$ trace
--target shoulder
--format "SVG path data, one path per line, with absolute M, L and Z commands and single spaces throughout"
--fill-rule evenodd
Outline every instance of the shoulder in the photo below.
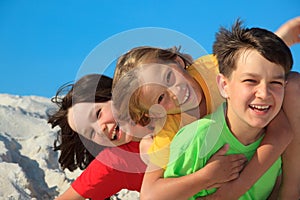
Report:
M 126 172 L 137 173 L 144 172 L 146 167 L 143 161 L 141 160 L 140 155 L 139 146 L 139 142 L 130 142 L 130 143 L 116 147 L 107 148 L 103 151 L 97 156 L 97 160 L 101 162 L 103 164 L 112 169 Z
M 201 144 L 206 138 L 207 135 L 211 135 L 213 132 L 214 134 L 213 135 L 220 134 L 222 131 L 224 125 L 226 124 L 224 116 L 224 104 L 221 104 L 215 112 L 189 124 L 180 129 L 174 138 L 172 142 L 172 146 L 181 146 L 184 148 L 186 148 L 191 145 L 192 142 Z
M 203 56 L 202 56 L 196 59 L 193 64 L 204 64 L 208 66 L 218 66 L 218 62 L 216 57 L 212 54 L 207 55 Z
M 187 125 L 180 129 L 174 138 L 171 145 L 174 146 L 179 147 L 183 147 L 181 148 L 185 149 L 193 143 L 191 142 L 200 142 L 203 140 L 200 138 L 205 138 L 205 134 L 201 134 L 203 133 L 207 132 L 206 131 L 213 122 L 214 121 L 208 118 L 202 118 Z
M 207 55 L 197 58 L 189 68 L 194 68 L 199 70 L 200 69 L 217 69 L 218 67 L 218 62 L 215 56 L 211 54 Z

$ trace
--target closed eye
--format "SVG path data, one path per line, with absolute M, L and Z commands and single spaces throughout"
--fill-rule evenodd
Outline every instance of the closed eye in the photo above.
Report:
M 243 82 L 256 83 L 257 81 L 253 79 L 247 79 L 243 80 Z
M 96 117 L 98 120 L 101 115 L 101 109 L 100 109 L 96 111 Z
M 271 84 L 275 84 L 283 86 L 284 84 L 284 82 L 282 81 L 272 81 Z

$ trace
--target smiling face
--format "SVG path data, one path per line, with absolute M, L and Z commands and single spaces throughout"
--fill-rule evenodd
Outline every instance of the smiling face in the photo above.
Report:
M 142 86 L 140 96 L 140 102 L 146 109 L 151 110 L 153 115 L 159 115 L 179 113 L 193 109 L 199 107 L 200 100 L 204 97 L 200 85 L 178 64 L 174 63 L 166 65 L 156 64 L 150 64 L 142 66 L 142 69 L 136 74 L 143 84 Z M 158 105 L 160 106 L 153 106 Z
M 85 102 L 76 104 L 71 107 L 68 112 L 68 122 L 72 130 L 93 141 L 100 145 L 105 146 L 118 146 L 129 142 L 133 140 L 136 141 L 140 139 L 130 134 L 127 134 L 120 129 L 118 125 L 115 121 L 112 112 L 111 105 L 111 101 L 103 103 L 91 103 Z M 140 131 L 138 125 L 129 128 L 127 129 L 138 134 Z
M 285 82 L 285 72 L 282 66 L 273 63 L 267 60 L 263 57 L 255 50 L 247 50 L 241 53 L 236 63 L 237 68 L 232 73 L 229 78 L 222 75 L 218 75 L 218 82 L 221 93 L 227 100 L 228 105 L 227 116 L 232 133 L 236 133 L 247 130 L 247 134 L 252 131 L 257 132 L 263 128 L 276 116 L 280 109 L 283 101 Z

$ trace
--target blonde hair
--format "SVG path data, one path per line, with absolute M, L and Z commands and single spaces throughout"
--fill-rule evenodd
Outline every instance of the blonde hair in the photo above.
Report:
M 140 46 L 142 47 L 137 47 L 132 49 L 126 53 L 121 56 L 118 60 L 116 66 L 113 79 L 113 89 L 117 83 L 122 76 L 134 68 L 143 64 L 152 63 L 161 63 L 165 64 L 169 63 L 174 62 L 177 57 L 178 56 L 184 60 L 186 66 L 190 66 L 193 62 L 192 58 L 189 54 L 185 54 L 180 52 L 180 47 L 175 46 L 171 48 L 168 48 L 164 49 L 155 47 L 145 46 Z
M 115 117 L 119 120 L 123 121 L 127 121 L 131 120 L 136 123 L 145 126 L 150 123 L 149 109 L 144 106 L 140 101 L 141 89 L 141 83 L 137 77 L 137 73 L 139 72 L 138 67 L 146 64 L 155 63 L 160 64 L 176 63 L 176 58 L 179 56 L 184 62 L 186 67 L 192 64 L 193 60 L 191 56 L 187 54 L 179 53 L 180 47 L 174 47 L 166 49 L 157 48 L 155 47 L 144 46 L 140 47 L 134 48 L 120 57 L 118 60 L 115 71 L 113 81 L 113 97 L 112 95 L 114 110 L 115 108 Z

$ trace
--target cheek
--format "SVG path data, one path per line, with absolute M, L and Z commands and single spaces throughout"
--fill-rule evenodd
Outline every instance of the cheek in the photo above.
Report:
M 103 120 L 108 121 L 113 121 L 114 120 L 114 116 L 111 109 L 109 108 L 102 110 L 101 114 L 101 118 L 103 118 Z
M 163 105 L 164 113 L 168 114 L 172 114 L 175 109 L 176 111 L 176 107 L 174 103 L 169 102 L 168 104 Z M 160 114 L 163 115 L 163 113 Z
M 133 134 L 130 134 L 138 138 L 142 138 L 146 135 L 150 133 L 150 130 L 146 127 L 138 126 L 133 128 L 131 133 Z
M 177 109 L 178 108 L 177 104 L 178 106 L 178 101 L 176 96 L 167 95 L 164 102 L 162 103 L 164 104 L 161 104 L 163 108 L 164 108 L 166 113 L 168 113 L 172 111 Z
M 285 94 L 284 90 L 281 90 L 276 93 L 274 94 L 276 95 L 274 95 L 277 100 L 278 100 L 280 104 L 282 104 L 284 99 L 284 92 Z
M 102 146 L 111 146 L 110 142 L 107 141 L 109 140 L 103 140 L 103 138 L 99 137 L 101 138 L 95 138 L 93 141 Z
M 166 115 L 166 110 L 163 106 L 159 104 L 154 104 L 156 105 L 151 106 L 149 110 L 150 117 L 156 118 L 160 118 Z
M 246 102 L 250 101 L 254 98 L 255 98 L 254 92 L 250 89 L 246 87 L 241 87 L 240 85 L 236 85 L 234 86 L 232 88 L 232 86 L 226 90 L 225 91 L 229 99 L 233 102 L 235 102 L 236 106 L 239 106 Z

